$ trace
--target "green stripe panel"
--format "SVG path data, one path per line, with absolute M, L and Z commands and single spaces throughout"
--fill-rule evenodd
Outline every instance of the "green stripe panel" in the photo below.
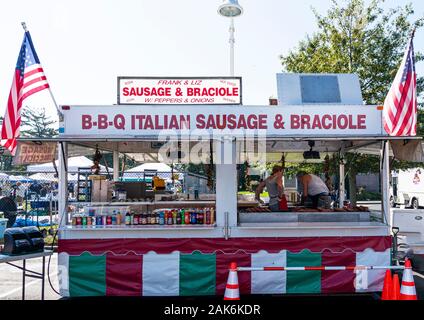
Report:
M 215 295 L 216 273 L 216 258 L 215 254 L 203 254 L 196 251 L 191 254 L 180 254 L 180 288 L 179 290 L 180 296 L 207 295 Z
M 287 271 L 287 280 L 286 293 L 321 293 L 321 271 Z M 321 253 L 313 253 L 308 250 L 303 250 L 302 252 L 296 253 L 287 252 L 287 267 L 321 266 Z
M 69 256 L 69 291 L 71 297 L 86 296 L 106 296 L 106 255 L 94 256 L 88 253 L 84 253 L 79 256 Z

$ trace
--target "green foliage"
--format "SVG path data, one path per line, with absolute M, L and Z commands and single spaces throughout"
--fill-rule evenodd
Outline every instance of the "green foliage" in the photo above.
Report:
M 380 201 L 382 196 L 381 193 L 371 192 L 363 190 L 359 191 L 358 192 L 357 197 L 357 201 Z
M 326 15 L 322 15 L 313 9 L 317 21 L 318 31 L 300 42 L 298 47 L 281 57 L 281 62 L 284 70 L 290 72 L 309 73 L 355 73 L 359 75 L 364 102 L 368 104 L 382 104 L 398 69 L 408 40 L 414 27 L 418 29 L 423 26 L 424 17 L 412 23 L 408 20 L 414 12 L 412 4 L 391 9 L 386 12 L 381 8 L 382 0 L 373 0 L 367 7 L 363 0 L 348 0 L 340 1 L 332 0 L 332 5 Z M 424 87 L 424 78 L 420 76 L 417 80 L 417 93 L 422 94 Z M 421 53 L 416 52 L 416 62 L 421 62 L 424 58 Z
M 58 135 L 58 130 L 51 125 L 58 123 L 46 116 L 46 112 L 45 108 L 39 109 L 32 109 L 26 106 L 21 115 L 22 126 L 21 135 L 23 137 L 44 137 L 42 138 L 54 137 Z

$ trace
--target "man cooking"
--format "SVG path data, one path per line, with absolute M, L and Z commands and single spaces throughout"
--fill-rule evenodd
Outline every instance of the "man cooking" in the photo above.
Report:
M 275 165 L 272 170 L 272 174 L 258 185 L 256 189 L 255 195 L 255 199 L 261 202 L 260 195 L 263 191 L 266 186 L 269 196 L 269 206 L 270 210 L 274 212 L 276 211 L 280 211 L 279 204 L 280 200 L 283 195 L 283 187 L 282 183 L 283 169 L 280 165 Z
M 297 177 L 299 183 L 300 191 L 302 191 L 302 199 L 301 203 L 304 204 L 305 200 L 309 198 L 312 202 L 312 208 L 318 208 L 320 198 L 322 198 L 329 195 L 329 190 L 323 180 L 317 176 L 313 174 L 308 174 L 304 172 L 298 172 Z

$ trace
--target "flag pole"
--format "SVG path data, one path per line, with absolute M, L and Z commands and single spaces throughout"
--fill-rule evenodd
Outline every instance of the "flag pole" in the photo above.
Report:
M 53 94 L 51 88 L 49 83 L 49 85 L 48 90 L 55 106 L 57 113 L 57 114 L 59 118 L 59 122 L 63 120 L 63 115 L 59 108 L 55 98 Z M 25 22 L 21 22 L 21 24 L 25 32 L 29 32 L 29 30 L 28 30 Z

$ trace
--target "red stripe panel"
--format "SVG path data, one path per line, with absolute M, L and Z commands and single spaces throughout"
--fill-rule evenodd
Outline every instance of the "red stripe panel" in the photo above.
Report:
M 224 254 L 217 251 L 216 258 L 216 295 L 224 295 L 227 279 L 228 281 L 229 270 L 229 266 L 231 262 L 237 262 L 237 266 L 242 267 L 251 267 L 251 255 L 243 253 L 229 254 Z M 251 272 L 244 272 L 238 272 L 238 277 L 240 292 L 242 294 L 251 294 Z
M 303 269 L 308 270 L 313 270 L 320 271 L 325 270 L 325 266 L 307 266 Z
M 41 73 L 45 72 L 43 70 L 43 68 L 39 67 L 39 68 L 31 70 L 32 71 L 26 72 L 24 73 L 24 77 L 28 77 L 37 73 Z
M 325 270 L 321 272 L 321 289 L 322 293 L 343 293 L 355 292 L 354 283 L 355 275 L 353 271 L 331 271 Z M 327 250 L 322 253 L 322 265 L 327 266 L 349 266 L 356 265 L 356 254 L 351 251 L 346 251 L 342 253 L 333 253 Z
M 34 94 L 45 89 L 49 88 L 49 84 L 45 84 L 41 85 L 32 89 L 21 96 L 19 100 L 21 102 L 25 99 L 33 94 Z
M 142 256 L 140 256 L 130 253 L 124 256 L 117 256 L 108 252 L 106 260 L 106 295 L 111 296 L 142 296 Z
M 285 269 L 285 267 L 264 267 L 263 269 L 266 271 L 284 271 Z
M 23 88 L 25 88 L 31 85 L 40 81 L 47 80 L 46 78 L 47 77 L 43 75 L 37 78 L 35 78 L 25 83 L 24 82 Z
M 415 283 L 414 282 L 410 282 L 402 281 L 402 285 L 407 286 L 415 286 Z
M 239 289 L 239 285 L 237 284 L 226 284 L 226 288 L 231 289 Z
M 361 252 L 368 248 L 371 248 L 376 251 L 384 251 L 391 247 L 391 240 L 390 236 L 373 236 L 359 237 L 283 237 L 279 238 L 271 237 L 267 238 L 263 237 L 259 238 L 233 238 L 226 240 L 223 238 L 199 238 L 194 241 L 190 238 L 177 238 L 173 239 L 165 238 L 155 238 L 154 241 L 141 241 L 137 238 L 131 239 L 126 238 L 106 239 L 59 239 L 59 252 L 65 252 L 71 255 L 80 255 L 83 251 L 88 251 L 93 254 L 102 254 L 110 250 L 116 254 L 124 254 L 130 251 L 134 251 L 138 254 L 144 254 L 151 251 L 161 254 L 166 254 L 175 251 L 179 251 L 182 253 L 191 253 L 196 250 L 206 253 L 221 252 L 229 254 L 233 254 L 242 250 L 248 253 L 255 253 L 261 250 L 265 250 L 270 253 L 277 253 L 284 249 L 294 253 L 308 248 L 311 252 L 321 252 L 324 250 L 329 250 L 333 252 L 343 252 L 347 249 L 357 252 Z M 342 263 L 337 265 L 350 265 Z

